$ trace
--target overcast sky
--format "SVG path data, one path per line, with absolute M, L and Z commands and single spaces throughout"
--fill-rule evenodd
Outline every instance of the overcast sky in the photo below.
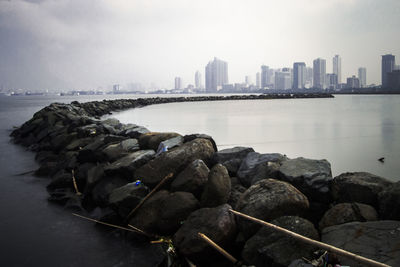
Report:
M 43 89 L 94 89 L 117 83 L 141 82 L 145 85 L 152 83 L 164 88 L 172 88 L 175 76 L 182 77 L 185 85 L 194 82 L 194 72 L 199 69 L 204 77 L 205 64 L 215 56 L 228 62 L 229 70 L 229 82 L 244 82 L 244 75 L 251 75 L 253 80 L 263 63 L 273 68 L 292 67 L 294 61 L 304 61 L 307 66 L 312 66 L 312 60 L 321 57 L 327 59 L 327 72 L 332 72 L 332 57 L 338 53 L 342 58 L 342 78 L 357 74 L 358 66 L 367 67 L 367 83 L 381 83 L 380 72 L 381 54 L 391 53 L 400 58 L 400 0 L 394 0 L 196 0 L 126 0 L 44 0 L 40 1 L 0 0 L 0 86 L 8 88 Z

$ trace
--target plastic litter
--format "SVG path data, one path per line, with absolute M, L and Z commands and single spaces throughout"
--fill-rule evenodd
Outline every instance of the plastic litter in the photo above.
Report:
M 136 180 L 135 182 L 135 186 L 140 186 L 142 183 L 142 181 L 140 180 Z
M 156 154 L 156 156 L 160 155 L 160 154 L 168 151 L 168 147 L 169 146 L 165 145 L 161 142 L 158 147 Z

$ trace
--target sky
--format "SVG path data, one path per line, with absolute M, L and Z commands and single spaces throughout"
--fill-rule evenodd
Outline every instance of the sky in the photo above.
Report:
M 292 67 L 295 61 L 305 62 L 307 66 L 312 66 L 312 61 L 319 57 L 327 60 L 327 72 L 332 72 L 332 57 L 338 53 L 342 59 L 342 79 L 356 74 L 359 67 L 367 67 L 367 83 L 381 84 L 380 70 L 381 55 L 389 53 L 397 57 L 396 63 L 400 64 L 400 0 L 200 0 L 37 0 L 0 0 L 0 88 L 22 88 L 31 90 L 52 89 L 64 90 L 77 89 L 82 90 L 106 88 L 113 84 L 141 83 L 146 86 L 152 84 L 161 88 L 173 88 L 175 76 L 182 77 L 184 85 L 194 84 L 194 75 L 197 69 L 204 75 L 205 65 L 215 57 L 228 62 L 229 83 L 243 82 L 247 74 L 255 81 L 255 72 L 260 71 L 260 66 L 264 64 L 273 68 Z

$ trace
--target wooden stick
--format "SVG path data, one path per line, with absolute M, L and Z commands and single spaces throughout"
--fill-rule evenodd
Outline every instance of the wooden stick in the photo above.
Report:
M 90 221 L 94 222 L 111 227 L 132 232 L 139 233 L 143 234 L 144 232 L 139 229 L 137 230 L 136 231 L 137 227 L 136 229 L 132 229 L 116 225 L 112 224 L 111 224 L 94 219 L 81 215 L 74 213 L 72 213 L 73 215 Z
M 72 175 L 73 185 L 76 192 L 76 195 L 81 196 L 79 195 L 83 195 L 79 192 L 78 187 L 76 181 L 75 174 L 74 176 L 74 171 L 72 168 Z
M 339 248 L 317 241 L 303 236 L 283 228 L 267 222 L 261 220 L 239 212 L 231 209 L 229 211 L 239 216 L 268 227 L 280 232 L 282 232 L 298 240 L 323 249 L 343 256 L 361 263 L 366 265 L 376 267 L 374 266 L 385 267 L 390 267 L 390 266 L 355 254 Z
M 204 234 L 199 232 L 198 234 L 199 236 L 216 250 L 230 261 L 235 264 L 239 261 L 236 259 L 226 251 L 214 242 Z
M 128 228 L 129 227 L 138 232 L 151 238 L 155 238 L 159 236 L 156 236 L 149 234 L 142 230 L 132 225 L 128 224 Z
M 144 203 L 151 195 L 158 190 L 158 188 L 162 186 L 167 180 L 173 176 L 173 173 L 170 173 L 165 177 L 156 185 L 151 192 L 144 197 L 141 201 L 128 215 L 126 219 L 126 221 L 129 221 L 130 219 L 134 214 Z

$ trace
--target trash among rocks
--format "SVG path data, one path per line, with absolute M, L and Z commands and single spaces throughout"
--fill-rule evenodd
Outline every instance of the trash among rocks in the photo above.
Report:
M 160 155 L 160 154 L 168 151 L 168 146 L 163 144 L 164 143 L 160 143 L 156 153 L 156 156 Z

